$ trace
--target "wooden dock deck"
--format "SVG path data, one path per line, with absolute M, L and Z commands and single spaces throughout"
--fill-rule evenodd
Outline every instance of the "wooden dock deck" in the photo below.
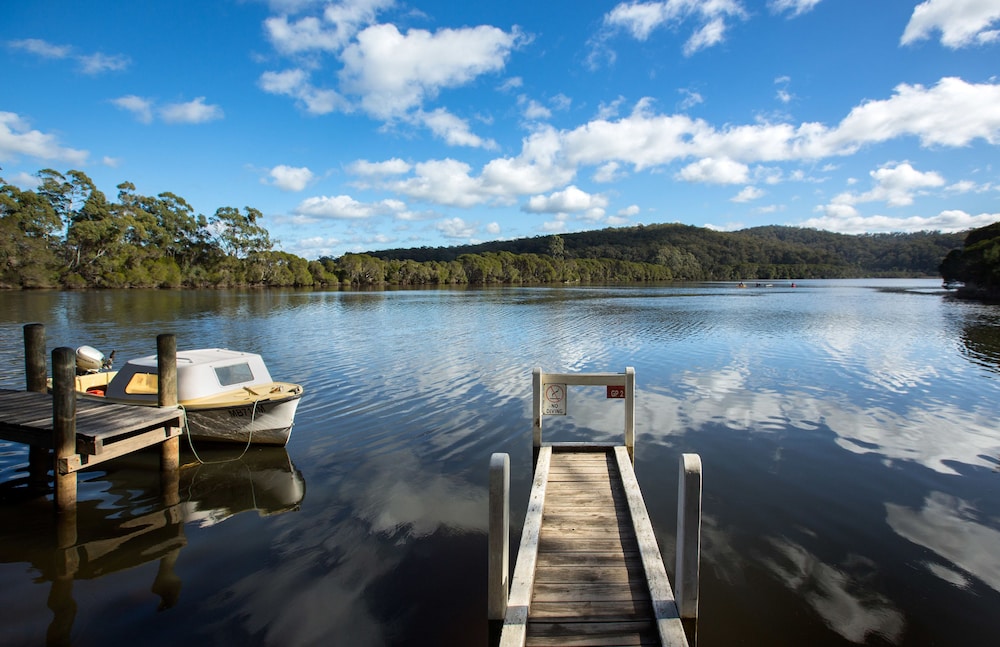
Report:
M 490 462 L 490 559 L 489 618 L 502 623 L 499 647 L 526 647 L 608 645 L 659 645 L 667 647 L 689 647 L 682 618 L 694 620 L 697 615 L 698 562 L 700 549 L 701 463 L 696 454 L 682 454 L 678 499 L 677 585 L 682 588 L 675 599 L 632 464 L 634 445 L 634 371 L 629 367 L 624 374 L 547 374 L 534 370 L 534 428 L 535 470 L 513 575 L 508 588 L 509 550 L 509 456 L 495 453 Z M 554 385 L 563 415 L 567 385 L 608 386 L 608 398 L 625 396 L 625 444 L 541 443 L 541 415 L 548 415 L 542 401 L 551 392 L 546 385 Z
M 681 620 L 630 460 L 624 446 L 595 448 L 544 446 L 539 456 L 500 643 L 502 647 L 566 645 L 688 645 Z
M 141 407 L 82 400 L 76 401 L 76 453 L 64 458 L 58 467 L 62 473 L 70 473 L 180 435 L 183 426 L 184 412 L 176 407 Z M 47 393 L 0 389 L 0 439 L 21 443 L 47 450 L 54 450 L 53 417 L 53 397 Z

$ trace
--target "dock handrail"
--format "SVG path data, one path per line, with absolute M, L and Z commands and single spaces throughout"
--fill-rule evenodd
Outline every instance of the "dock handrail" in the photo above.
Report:
M 680 455 L 677 509 L 676 592 L 671 587 L 634 470 L 634 368 L 628 367 L 624 373 L 595 373 L 587 374 L 545 373 L 539 368 L 533 369 L 533 442 L 535 469 L 513 575 L 508 582 L 509 562 L 509 516 L 510 460 L 506 453 L 494 453 L 490 462 L 490 476 L 488 618 L 492 621 L 504 621 L 499 647 L 524 647 L 528 638 L 529 616 L 533 627 L 538 627 L 531 611 L 539 554 L 547 490 L 554 461 L 564 470 L 564 452 L 599 452 L 608 456 L 609 468 L 616 466 L 628 512 L 630 525 L 639 548 L 639 557 L 660 644 L 673 647 L 688 646 L 684 620 L 696 621 L 698 612 L 702 485 L 701 460 L 697 454 Z M 602 443 L 542 443 L 543 393 L 547 385 L 592 385 L 624 388 L 625 405 L 625 445 Z M 547 584 L 551 575 L 543 575 L 541 582 Z M 540 611 L 541 617 L 546 618 L 551 611 Z M 558 393 L 565 398 L 565 387 Z
M 621 386 L 624 390 L 625 411 L 624 416 L 624 444 L 630 456 L 634 458 L 635 433 L 634 416 L 635 382 L 635 369 L 627 366 L 624 373 L 601 372 L 597 373 L 545 373 L 539 366 L 533 370 L 533 448 L 537 451 L 542 445 L 542 428 L 544 392 L 546 385 L 555 384 L 570 386 Z

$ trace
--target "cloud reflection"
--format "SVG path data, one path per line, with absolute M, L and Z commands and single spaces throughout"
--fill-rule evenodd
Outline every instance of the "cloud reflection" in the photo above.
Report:
M 1000 531 L 988 527 L 977 521 L 977 510 L 972 504 L 958 497 L 935 491 L 925 497 L 923 509 L 915 510 L 896 504 L 886 503 L 887 522 L 895 533 L 928 549 L 1000 593 L 1000 562 L 996 556 L 1000 543 Z M 937 576 L 954 585 L 961 586 L 966 581 L 963 575 L 929 563 L 928 569 Z
M 785 539 L 771 539 L 770 544 L 779 554 L 778 558 L 764 560 L 764 565 L 777 574 L 786 586 L 809 604 L 822 617 L 829 627 L 851 642 L 864 643 L 872 633 L 892 643 L 898 642 L 905 626 L 904 616 L 888 599 L 873 590 L 868 581 L 877 571 L 877 566 L 869 560 L 858 556 L 850 556 L 845 563 L 837 567 L 826 564 L 803 547 Z
M 457 478 L 433 472 L 410 453 L 381 454 L 337 476 L 330 486 L 309 499 L 309 503 L 322 507 L 289 523 L 276 518 L 275 522 L 285 526 L 272 550 L 277 559 L 215 594 L 207 603 L 220 615 L 214 631 L 223 631 L 225 627 L 241 626 L 264 645 L 319 645 L 340 644 L 369 647 L 392 643 L 388 633 L 394 621 L 379 614 L 377 597 L 371 594 L 411 556 L 408 547 L 438 532 L 486 532 L 489 492 Z M 343 470 L 347 464 L 331 460 L 328 469 Z
M 637 402 L 637 423 L 645 441 L 651 442 L 710 424 L 722 424 L 731 429 L 759 433 L 788 431 L 788 427 L 812 431 L 822 424 L 835 434 L 837 446 L 854 453 L 875 453 L 890 459 L 917 463 L 942 474 L 957 474 L 954 463 L 993 468 L 989 457 L 997 455 L 1000 442 L 994 409 L 983 407 L 967 408 L 932 398 L 921 398 L 897 412 L 879 404 L 867 406 L 830 391 L 811 391 L 801 388 L 779 392 L 754 387 L 751 381 L 753 370 L 745 359 L 735 358 L 727 367 L 707 372 L 687 371 L 680 375 L 670 391 L 680 389 L 684 397 L 677 397 L 653 386 L 643 390 Z

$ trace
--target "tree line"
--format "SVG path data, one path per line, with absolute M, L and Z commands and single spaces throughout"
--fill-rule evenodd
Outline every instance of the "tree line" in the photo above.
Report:
M 952 250 L 940 264 L 940 272 L 945 281 L 961 281 L 966 285 L 959 291 L 962 296 L 1000 300 L 1000 221 L 987 226 L 969 231 L 964 240 L 963 248 Z
M 944 256 L 962 245 L 963 235 L 932 232 L 854 236 L 790 227 L 761 227 L 732 233 L 676 224 L 638 226 L 450 247 L 397 249 L 308 260 L 279 250 L 262 223 L 262 213 L 251 207 L 220 207 L 209 217 L 197 213 L 183 198 L 167 191 L 154 196 L 139 195 L 131 182 L 119 183 L 117 200 L 109 200 L 84 172 L 38 171 L 38 187 L 25 191 L 0 179 L 0 288 L 165 288 L 188 287 L 481 284 L 836 278 L 935 275 Z

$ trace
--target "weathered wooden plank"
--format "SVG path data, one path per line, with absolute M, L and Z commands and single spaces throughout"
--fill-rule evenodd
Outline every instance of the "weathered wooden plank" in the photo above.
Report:
M 543 505 L 535 508 L 539 515 L 538 528 L 531 530 L 536 552 L 530 557 L 533 571 L 530 602 L 522 604 L 523 615 L 516 618 L 522 625 L 509 632 L 505 626 L 501 645 L 671 645 L 687 645 L 674 605 L 673 618 L 681 632 L 676 633 L 669 621 L 672 596 L 626 448 L 619 446 L 613 449 L 573 447 L 569 452 L 561 445 L 542 447 L 549 450 Z M 654 555 L 664 581 L 657 580 L 656 565 L 646 564 Z M 538 484 L 537 479 L 531 490 L 533 497 Z M 508 606 L 508 621 L 514 615 Z
M 641 578 L 632 578 L 633 582 L 626 579 L 625 583 L 615 582 L 575 582 L 577 583 L 535 581 L 533 601 L 600 600 L 608 601 L 615 600 L 649 599 L 649 594 Z
M 184 412 L 174 407 L 141 407 L 79 399 L 76 403 L 76 424 L 77 438 L 86 438 L 91 447 L 97 447 L 121 436 L 127 436 L 143 430 L 166 425 L 181 426 Z M 17 442 L 25 442 L 32 445 L 51 447 L 51 438 L 42 441 L 42 436 L 52 434 L 52 396 L 46 393 L 6 390 L 0 390 L 0 437 Z
M 628 583 L 634 575 L 623 563 L 619 565 L 607 564 L 594 564 L 586 566 L 545 566 L 537 565 L 536 570 L 536 587 L 540 581 L 551 584 L 598 583 L 620 584 Z M 639 572 L 641 573 L 641 564 Z
M 576 566 L 580 567 L 597 566 L 631 567 L 636 563 L 641 569 L 641 565 L 637 546 L 633 551 L 607 551 L 603 552 L 593 551 L 568 553 L 564 552 L 544 552 L 540 551 L 536 566 L 536 570 L 545 567 Z
M 640 554 L 645 572 L 645 578 L 653 605 L 657 626 L 661 640 L 666 645 L 686 645 L 687 641 L 651 524 L 632 466 L 631 459 L 624 447 L 614 449 L 623 485 L 628 496 L 631 510 L 631 518 L 640 549 Z
M 623 620 L 652 617 L 652 603 L 647 599 L 625 601 L 596 601 L 592 600 L 578 601 L 558 601 L 544 602 L 534 601 L 532 605 L 532 618 L 547 621 L 569 621 L 575 619 L 584 619 L 608 621 Z
M 511 584 L 511 589 L 499 647 L 523 647 L 525 643 L 532 592 L 546 492 L 548 473 L 552 453 L 550 447 L 541 447 L 539 451 L 531 491 L 515 568 Z
M 538 623 L 528 643 L 529 647 L 542 647 L 555 646 L 564 647 L 568 645 L 584 647 L 658 645 L 659 641 L 655 630 L 655 625 L 650 621 L 623 621 L 602 623 L 578 622 Z

